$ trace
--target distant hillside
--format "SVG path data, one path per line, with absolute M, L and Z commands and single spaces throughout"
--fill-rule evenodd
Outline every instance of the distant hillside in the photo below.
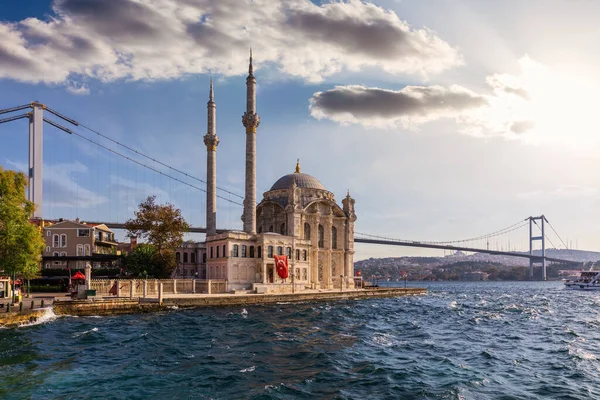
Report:
M 408 274 L 409 279 L 455 279 L 461 273 L 472 271 L 484 271 L 492 274 L 490 279 L 525 279 L 527 275 L 524 269 L 514 267 L 528 267 L 530 261 L 526 258 L 502 256 L 479 253 L 467 255 L 461 252 L 443 257 L 408 257 L 386 258 L 372 258 L 355 262 L 355 271 L 360 271 L 366 279 L 370 279 L 375 275 L 376 279 L 391 280 L 400 280 L 404 273 Z M 579 262 L 600 262 L 600 252 L 573 250 L 565 250 L 549 249 L 545 251 L 548 257 L 559 258 Z M 580 270 L 582 265 L 554 265 L 548 268 L 549 278 L 558 276 L 560 270 Z M 534 251 L 534 254 L 539 255 L 542 251 Z

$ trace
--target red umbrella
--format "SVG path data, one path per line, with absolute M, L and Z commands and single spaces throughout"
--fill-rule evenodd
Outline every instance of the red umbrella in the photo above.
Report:
M 78 272 L 70 278 L 73 280 L 84 280 L 86 279 L 85 275 L 78 271 Z

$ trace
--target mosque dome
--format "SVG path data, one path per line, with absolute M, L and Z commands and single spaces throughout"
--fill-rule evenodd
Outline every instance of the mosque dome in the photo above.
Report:
M 299 161 L 296 166 L 296 172 L 291 174 L 286 175 L 278 179 L 273 185 L 270 190 L 270 191 L 282 189 L 287 189 L 293 184 L 291 183 L 295 181 L 297 188 L 305 188 L 326 190 L 322 183 L 311 175 L 305 174 L 300 172 L 300 166 Z

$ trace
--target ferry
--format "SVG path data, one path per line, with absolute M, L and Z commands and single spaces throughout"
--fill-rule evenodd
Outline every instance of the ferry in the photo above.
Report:
M 566 280 L 565 283 L 566 289 L 581 290 L 600 290 L 600 271 L 582 271 L 580 277 L 575 280 Z

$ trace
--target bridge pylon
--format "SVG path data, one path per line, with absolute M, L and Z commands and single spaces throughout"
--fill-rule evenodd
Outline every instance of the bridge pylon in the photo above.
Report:
M 547 280 L 546 271 L 545 243 L 545 222 L 547 222 L 546 216 L 542 215 L 538 217 L 529 217 L 529 254 L 533 257 L 533 247 L 534 241 L 541 241 L 542 280 Z M 529 279 L 533 281 L 533 272 L 534 258 L 530 256 L 529 260 L 530 260 Z M 541 236 L 533 236 L 533 225 L 535 224 L 540 228 L 541 232 Z M 539 226 L 537 223 L 538 220 L 542 222 Z

